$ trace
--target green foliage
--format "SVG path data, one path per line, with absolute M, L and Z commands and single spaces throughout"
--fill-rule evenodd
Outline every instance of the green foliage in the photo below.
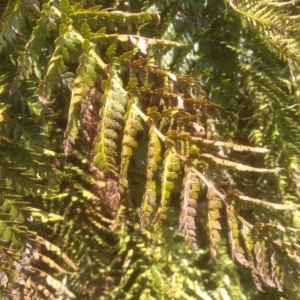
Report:
M 100 112 L 100 121 L 98 129 L 98 134 L 95 141 L 94 148 L 94 159 L 93 163 L 102 171 L 105 173 L 111 173 L 116 175 L 118 170 L 116 169 L 117 161 L 117 148 L 116 141 L 118 137 L 117 131 L 120 131 L 122 128 L 120 123 L 123 119 L 125 112 L 125 107 L 127 106 L 129 99 L 126 92 L 121 85 L 120 79 L 113 70 L 109 75 L 109 76 L 107 81 L 102 81 L 102 83 L 104 94 L 102 99 L 103 105 Z
M 299 173 L 300 131 L 297 116 L 299 112 L 299 8 L 292 2 L 268 1 L 128 1 L 16 1 L 0 6 L 1 21 L 0 34 L 0 166 L 0 295 L 5 299 L 299 299 L 299 259 Z

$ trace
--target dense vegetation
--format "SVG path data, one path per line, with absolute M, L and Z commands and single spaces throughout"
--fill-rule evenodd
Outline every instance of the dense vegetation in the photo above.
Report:
M 295 1 L 223 0 L 202 1 L 188 0 L 109 1 L 101 0 L 0 0 L 0 129 L 0 298 L 9 299 L 300 299 L 299 279 L 300 249 L 299 237 L 300 227 L 300 124 L 299 120 L 300 80 L 300 45 L 299 8 Z

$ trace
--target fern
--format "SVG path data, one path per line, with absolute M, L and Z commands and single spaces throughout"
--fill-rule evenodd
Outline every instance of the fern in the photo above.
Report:
M 299 182 L 298 178 L 299 128 L 297 121 L 299 90 L 299 47 L 298 8 L 294 3 L 275 1 L 217 1 L 213 2 L 147 1 L 114 2 L 61 0 L 57 1 L 16 1 L 0 6 L 3 21 L 0 30 L 1 57 L 0 98 L 0 195 L 1 199 L 0 234 L 1 238 L 0 291 L 2 298 L 63 299 L 75 298 L 88 299 L 259 299 L 265 290 L 264 299 L 298 298 L 299 232 Z
M 157 188 L 158 188 L 156 183 L 155 176 L 158 170 L 158 164 L 161 160 L 161 145 L 160 141 L 158 137 L 153 130 L 153 128 L 150 128 L 149 133 L 149 144 L 147 162 L 147 181 L 143 198 L 143 201 L 140 210 L 140 222 L 143 229 L 150 223 L 150 216 L 153 215 L 155 209 L 157 204 L 156 202 L 157 196 Z
M 11 3 L 11 0 L 5 7 L 5 8 L 1 17 L 2 17 L 3 22 L 1 26 L 1 33 L 0 37 L 1 49 L 1 53 L 3 50 L 3 48 L 5 48 L 17 38 L 17 34 L 22 30 L 20 30 L 24 25 L 24 13 L 28 11 L 28 7 L 21 1 L 16 1 L 15 3 Z
M 117 175 L 116 162 L 117 164 L 117 147 L 116 143 L 117 137 L 117 130 L 121 130 L 120 122 L 122 121 L 125 113 L 125 107 L 130 99 L 122 86 L 120 80 L 113 70 L 109 76 L 107 81 L 103 82 L 102 83 L 104 94 L 102 99 L 103 105 L 100 112 L 101 119 L 99 124 L 98 133 L 95 141 L 94 150 L 95 154 L 94 159 L 94 164 L 101 170 L 106 173 L 110 172 L 115 175 Z
M 128 180 L 127 182 L 128 175 L 128 171 L 131 155 L 132 157 L 132 150 L 137 147 L 137 143 L 135 139 L 136 136 L 138 132 L 143 130 L 143 126 L 142 126 L 140 117 L 139 116 L 136 112 L 136 111 L 131 108 L 133 107 L 130 107 L 125 118 L 124 134 L 122 144 L 121 159 L 122 157 L 121 165 L 122 167 L 120 173 L 121 183 L 124 188 L 128 188 Z
M 163 169 L 161 181 L 161 201 L 157 212 L 155 216 L 154 223 L 154 231 L 157 231 L 162 224 L 163 220 L 167 217 L 166 213 L 168 210 L 168 202 L 170 198 L 171 191 L 173 190 L 175 185 L 174 181 L 178 178 L 178 173 L 180 169 L 180 163 L 178 158 L 175 153 L 171 150 L 167 150 L 165 154 L 163 165 Z
M 217 200 L 215 195 L 213 191 L 209 189 L 208 192 L 207 196 L 208 204 L 208 229 L 210 244 L 209 251 L 210 249 L 210 255 L 214 258 L 216 259 L 217 255 L 217 243 L 219 242 L 220 238 L 219 229 L 220 231 L 221 227 L 219 220 L 220 218 L 220 214 L 219 209 L 221 205 L 221 203 Z
M 72 91 L 68 120 L 68 124 L 64 136 L 65 136 L 64 147 L 66 156 L 71 148 L 71 144 L 74 143 L 78 135 L 79 128 L 78 119 L 78 106 L 86 94 L 86 86 L 92 87 L 96 79 L 95 67 L 96 63 L 94 59 L 89 57 L 87 53 L 82 55 L 80 59 L 80 63 L 78 67 L 76 77 L 73 84 Z M 88 47 L 86 50 L 89 51 Z
M 181 215 L 180 218 L 180 229 L 184 235 L 188 245 L 193 249 L 197 249 L 197 243 L 195 230 L 196 230 L 195 216 L 197 215 L 197 208 L 198 192 L 200 189 L 200 180 L 191 170 L 187 169 L 184 181 L 184 187 L 182 191 Z

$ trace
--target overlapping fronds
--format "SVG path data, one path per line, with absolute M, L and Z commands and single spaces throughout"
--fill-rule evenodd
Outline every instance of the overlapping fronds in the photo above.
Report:
M 2 299 L 72 299 L 259 299 L 261 291 L 267 291 L 265 299 L 299 298 L 299 181 L 300 127 L 296 116 L 299 112 L 300 54 L 298 19 L 299 9 L 294 3 L 277 1 L 145 1 L 114 2 L 104 1 L 16 1 L 0 6 L 2 21 L 0 29 L 1 58 L 0 97 L 0 253 L 0 291 Z
M 39 59 L 42 53 L 43 48 L 39 46 L 46 42 L 47 37 L 48 23 L 48 15 L 50 11 L 50 4 L 45 4 L 42 9 L 40 13 L 40 17 L 37 21 L 36 25 L 33 29 L 30 37 L 26 43 L 24 49 L 21 54 L 18 58 L 18 66 L 17 75 L 14 79 L 14 82 L 11 87 L 11 93 L 14 93 L 18 88 L 20 84 L 20 80 L 24 78 L 29 79 L 33 72 L 41 81 L 42 73 L 39 67 L 38 68 Z M 39 11 L 38 3 L 34 3 L 34 8 Z M 24 11 L 20 9 L 20 13 L 23 17 Z
M 242 19 L 246 24 L 246 26 L 255 32 L 259 32 L 265 39 L 264 42 L 268 45 L 270 50 L 276 55 L 299 69 L 299 59 L 300 59 L 298 50 L 299 48 L 299 30 L 296 29 L 294 19 L 291 15 L 292 11 L 288 12 L 284 7 L 284 5 L 289 5 L 289 3 L 283 3 L 271 1 L 255 1 L 251 2 L 245 1 L 226 1 L 231 8 L 240 15 Z
M 23 1 L 9 1 L 6 6 L 2 7 L 1 16 L 1 34 L 0 38 L 1 48 L 1 52 L 9 44 L 13 43 L 20 32 L 20 30 L 24 25 L 24 12 L 28 11 L 28 7 L 26 5 Z

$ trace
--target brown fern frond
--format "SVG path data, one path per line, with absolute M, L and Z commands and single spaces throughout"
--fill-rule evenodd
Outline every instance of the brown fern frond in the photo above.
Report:
M 196 228 L 195 218 L 197 215 L 197 209 L 198 193 L 200 189 L 200 184 L 201 186 L 200 180 L 198 176 L 194 174 L 191 168 L 186 167 L 184 180 L 183 181 L 183 187 L 181 195 L 182 200 L 181 204 L 181 208 L 179 228 L 183 234 L 188 245 L 191 249 L 195 250 L 197 249 Z

